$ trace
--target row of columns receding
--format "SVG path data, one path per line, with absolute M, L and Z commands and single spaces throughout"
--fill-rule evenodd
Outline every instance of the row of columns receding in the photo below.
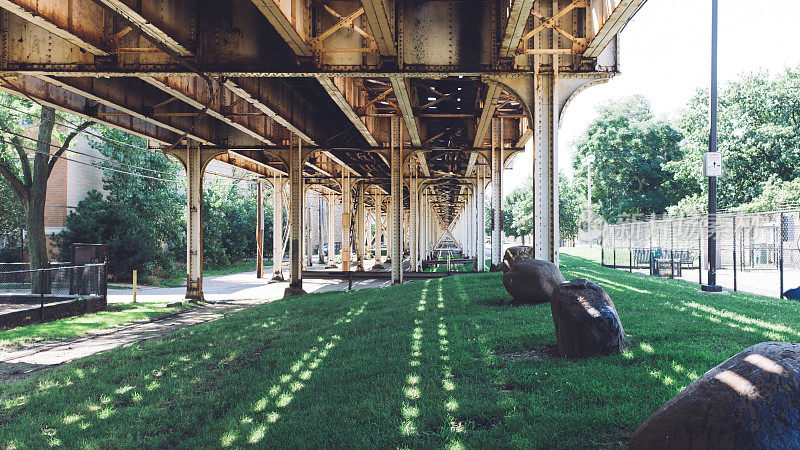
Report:
M 420 179 L 414 170 L 405 179 L 410 195 L 409 209 L 405 210 L 403 203 L 404 178 L 403 174 L 404 154 L 401 139 L 401 121 L 396 117 L 391 120 L 390 186 L 384 228 L 384 190 L 367 193 L 367 180 L 356 180 L 344 174 L 341 181 L 341 234 L 340 263 L 336 263 L 334 193 L 319 194 L 327 200 L 327 267 L 344 270 L 363 270 L 367 247 L 367 221 L 374 225 L 374 269 L 390 265 L 392 284 L 403 282 L 403 260 L 407 250 L 409 257 L 409 271 L 422 271 L 422 261 L 435 257 L 434 250 L 446 237 L 452 238 L 464 257 L 477 259 L 476 270 L 485 271 L 485 228 L 484 195 L 486 183 L 491 179 L 493 185 L 491 203 L 491 265 L 497 268 L 502 258 L 502 202 L 503 150 L 497 142 L 498 137 L 492 132 L 491 177 L 487 177 L 484 165 L 477 165 L 474 177 L 463 180 L 461 197 L 466 199 L 457 218 L 448 224 L 444 223 L 433 208 L 436 180 Z M 286 158 L 289 168 L 288 177 L 273 176 L 273 258 L 272 280 L 285 282 L 284 263 L 284 248 L 288 248 L 289 270 L 287 296 L 303 293 L 302 276 L 305 256 L 309 263 L 311 251 L 309 219 L 304 217 L 305 191 L 303 176 L 304 155 L 301 140 L 292 139 Z M 187 177 L 187 299 L 202 301 L 202 178 L 206 164 L 220 152 L 187 147 L 184 153 L 174 153 L 185 165 Z M 256 231 L 258 246 L 258 276 L 263 274 L 263 217 L 264 179 L 258 181 L 258 217 Z M 288 233 L 283 232 L 284 192 L 288 183 Z M 373 195 L 375 207 L 371 218 L 366 214 L 366 195 Z M 385 260 L 382 251 L 384 244 L 386 248 Z M 352 198 L 354 189 L 356 193 L 355 203 Z M 322 248 L 320 227 L 320 254 Z

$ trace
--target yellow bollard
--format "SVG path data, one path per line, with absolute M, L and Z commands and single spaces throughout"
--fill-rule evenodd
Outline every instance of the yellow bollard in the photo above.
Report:
M 133 303 L 137 303 L 137 270 L 133 270 Z

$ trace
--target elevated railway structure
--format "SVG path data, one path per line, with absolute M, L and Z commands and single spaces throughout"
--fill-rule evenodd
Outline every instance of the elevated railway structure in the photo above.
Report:
M 187 173 L 187 298 L 202 299 L 201 179 L 208 161 L 218 159 L 251 172 L 274 186 L 276 203 L 289 202 L 290 293 L 302 291 L 303 202 L 308 188 L 342 203 L 342 270 L 362 267 L 369 219 L 376 225 L 377 242 L 386 241 L 393 282 L 401 282 L 403 249 L 410 250 L 410 271 L 421 271 L 421 261 L 445 234 L 454 240 L 467 256 L 484 260 L 484 192 L 491 182 L 491 261 L 500 264 L 502 168 L 532 138 L 534 151 L 534 244 L 537 258 L 558 262 L 558 125 L 568 101 L 586 87 L 604 82 L 618 72 L 618 34 L 645 0 L 31 0 L 0 0 L 0 86 L 3 90 L 148 138 L 152 147 L 180 159 Z M 281 226 L 275 226 L 275 260 L 282 260 Z M 283 208 L 275 207 L 277 225 Z

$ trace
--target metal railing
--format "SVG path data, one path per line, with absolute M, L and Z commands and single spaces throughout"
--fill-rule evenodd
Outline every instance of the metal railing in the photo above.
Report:
M 800 286 L 800 238 L 797 227 L 800 222 L 800 208 L 779 211 L 752 213 L 724 213 L 717 216 L 717 261 L 718 284 L 730 289 L 781 297 L 788 289 Z M 602 234 L 602 251 L 601 258 L 603 266 L 695 281 L 702 284 L 708 269 L 707 216 L 668 218 L 603 226 Z
M 72 302 L 78 300 L 93 300 L 95 304 L 105 305 L 107 301 L 107 263 L 76 266 L 56 266 L 43 269 L 29 270 L 16 270 L 0 272 L 0 315 L 24 309 L 39 307 L 39 320 L 44 319 L 46 306 L 64 302 Z

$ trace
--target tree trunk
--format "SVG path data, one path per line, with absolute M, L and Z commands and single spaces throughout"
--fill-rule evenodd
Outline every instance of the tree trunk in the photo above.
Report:
M 43 107 L 42 109 L 38 135 L 37 152 L 34 157 L 32 178 L 28 193 L 27 204 L 25 209 L 26 221 L 26 228 L 28 239 L 28 250 L 31 269 L 45 269 L 49 267 L 49 260 L 47 252 L 46 239 L 44 227 L 44 213 L 46 197 L 47 182 L 49 177 L 50 147 L 55 117 L 55 110 L 50 107 Z M 32 290 L 33 294 L 50 293 L 49 277 L 46 276 L 32 280 Z M 44 280 L 44 285 L 40 285 L 40 280 Z

